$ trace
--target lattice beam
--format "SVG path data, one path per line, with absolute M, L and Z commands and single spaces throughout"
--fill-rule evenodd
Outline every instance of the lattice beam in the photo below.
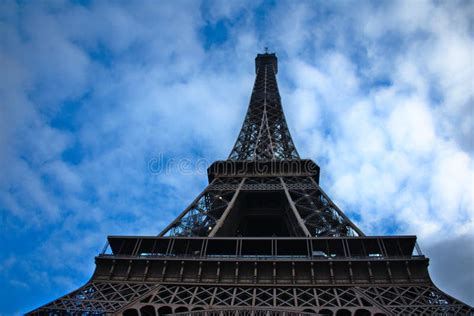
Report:
M 273 54 L 264 54 L 257 58 L 257 74 L 250 101 L 249 107 L 240 132 L 236 142 L 230 154 L 228 159 L 233 160 L 261 160 L 284 159 L 300 159 L 290 134 L 282 108 L 281 102 L 276 79 L 276 56 Z

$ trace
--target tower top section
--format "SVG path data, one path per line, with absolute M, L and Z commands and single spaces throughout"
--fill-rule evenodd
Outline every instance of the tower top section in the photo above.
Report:
M 261 66 L 270 65 L 273 67 L 275 75 L 276 74 L 278 73 L 278 60 L 275 53 L 270 53 L 266 52 L 263 54 L 257 54 L 257 56 L 255 59 L 255 70 L 258 74 L 258 70 Z
M 231 153 L 228 159 L 231 160 L 259 161 L 270 160 L 290 160 L 299 159 L 299 157 L 289 131 L 283 111 L 276 78 L 277 68 L 277 58 L 275 54 L 266 52 L 255 57 L 256 77 L 247 113 L 237 140 Z

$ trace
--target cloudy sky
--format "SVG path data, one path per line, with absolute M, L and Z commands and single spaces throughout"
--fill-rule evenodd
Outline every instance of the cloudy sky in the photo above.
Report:
M 307 1 L 249 1 L 96 1 L 0 1 L 0 297 L 0 315 L 21 314 L 85 284 L 94 270 L 94 256 L 101 250 L 108 234 L 136 234 L 155 235 L 206 186 L 206 178 L 198 164 L 228 157 L 246 111 L 254 78 L 254 56 L 266 46 L 279 57 L 279 86 L 289 126 L 300 155 L 315 160 L 322 168 L 321 186 L 366 234 L 417 234 L 422 249 L 430 258 L 431 276 L 441 289 L 474 305 L 474 166 L 473 111 L 474 89 L 473 1 Z M 159 158 L 169 168 L 150 173 L 149 162 Z

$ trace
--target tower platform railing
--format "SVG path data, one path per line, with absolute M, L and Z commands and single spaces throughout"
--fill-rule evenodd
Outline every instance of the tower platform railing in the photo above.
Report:
M 320 260 L 354 259 L 401 258 L 424 257 L 416 241 L 416 236 L 375 236 L 353 237 L 316 237 L 312 238 L 298 237 L 216 237 L 212 238 L 206 237 L 181 237 L 129 236 L 110 236 L 99 257 L 134 257 L 151 258 L 156 257 L 200 259 L 244 259 L 261 260 L 278 258 Z

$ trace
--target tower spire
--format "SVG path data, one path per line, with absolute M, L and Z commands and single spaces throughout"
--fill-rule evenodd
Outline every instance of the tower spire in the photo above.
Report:
M 264 54 L 258 54 L 255 60 L 256 77 L 247 113 L 237 140 L 230 154 L 228 159 L 233 160 L 281 160 L 298 159 L 299 156 L 292 139 L 288 128 L 282 107 L 276 77 L 278 70 L 278 60 L 274 53 L 269 54 L 266 46 Z
M 290 135 L 283 111 L 276 78 L 278 67 L 277 58 L 274 53 L 258 54 L 255 60 L 256 77 L 247 113 L 237 140 L 227 160 L 215 163 L 208 168 L 210 184 L 197 199 L 161 232 L 160 236 L 289 236 L 363 236 L 363 232 L 335 205 L 319 186 L 319 168 L 312 160 L 301 160 Z M 260 228 L 258 221 L 270 223 L 265 230 Z M 249 197 L 248 191 L 261 190 Z M 276 192 L 264 193 L 269 188 Z M 240 169 L 234 170 L 237 165 Z

